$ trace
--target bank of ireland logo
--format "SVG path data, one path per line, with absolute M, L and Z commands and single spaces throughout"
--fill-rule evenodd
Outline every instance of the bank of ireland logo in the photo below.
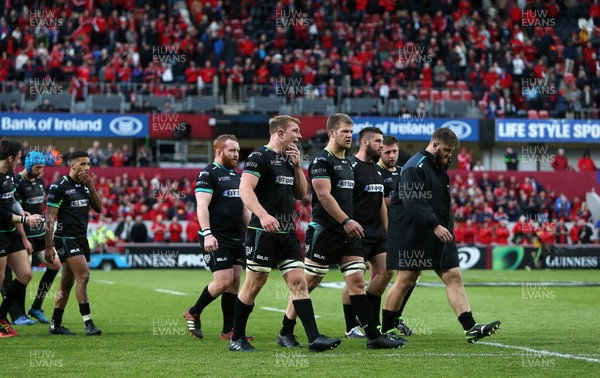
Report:
M 143 126 L 142 122 L 138 119 L 134 117 L 128 116 L 122 116 L 116 118 L 111 121 L 109 125 L 109 129 L 114 133 L 118 135 L 125 136 L 132 136 L 138 134 L 142 130 Z
M 459 257 L 460 270 L 467 270 L 473 268 L 477 263 L 480 259 L 481 255 L 479 249 L 475 247 L 461 247 L 458 249 Z
M 463 121 L 456 120 L 452 120 L 444 123 L 441 127 L 446 127 L 451 129 L 456 135 L 459 140 L 468 138 L 472 134 L 472 130 L 471 126 L 467 123 Z

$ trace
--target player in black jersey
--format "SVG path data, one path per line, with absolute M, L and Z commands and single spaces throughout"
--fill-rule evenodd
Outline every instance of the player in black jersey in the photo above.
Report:
M 354 172 L 355 182 L 353 193 L 353 207 L 354 219 L 363 226 L 365 236 L 361 240 L 365 260 L 370 261 L 370 278 L 366 292 L 375 323 L 379 325 L 381 298 L 394 273 L 386 270 L 386 259 L 387 207 L 384 202 L 384 179 L 375 162 L 381 155 L 383 144 L 383 135 L 380 129 L 373 127 L 368 127 L 361 130 L 358 137 L 359 149 L 355 155 L 348 158 Z M 346 323 L 346 338 L 365 337 L 360 331 L 351 305 L 346 285 L 343 292 L 343 304 Z
M 256 297 L 265 283 L 272 268 L 278 267 L 290 289 L 290 299 L 304 326 L 309 342 L 309 350 L 319 352 L 337 347 L 342 340 L 329 338 L 319 333 L 303 270 L 302 256 L 293 218 L 295 199 L 303 199 L 306 194 L 307 184 L 301 163 L 300 152 L 296 145 L 301 139 L 299 120 L 287 115 L 280 115 L 271 119 L 269 124 L 270 140 L 267 145 L 257 148 L 247 158 L 240 185 L 240 196 L 245 206 L 253 213 L 248 228 L 246 243 L 246 279 L 235 303 L 234 327 L 229 350 L 236 351 L 253 352 L 257 350 L 246 340 L 246 325 Z
M 223 327 L 221 338 L 228 341 L 232 334 L 235 298 L 238 294 L 242 269 L 244 262 L 244 246 L 243 242 L 250 214 L 243 204 L 239 194 L 240 174 L 234 170 L 237 166 L 240 148 L 237 139 L 234 135 L 224 134 L 214 140 L 215 161 L 199 173 L 196 179 L 195 192 L 197 207 L 197 214 L 200 226 L 200 243 L 205 261 L 213 275 L 213 280 L 204 288 L 195 305 L 184 312 L 189 331 L 197 338 L 203 338 L 200 317 L 203 310 L 220 295 L 223 317 Z
M 402 166 L 397 165 L 399 150 L 399 142 L 397 138 L 393 136 L 385 136 L 383 139 L 383 149 L 379 161 L 377 165 L 384 179 L 384 199 L 388 208 L 389 208 L 393 194 L 397 187 Z M 382 320 L 383 322 L 382 329 L 387 331 L 395 327 L 399 330 L 400 334 L 407 335 L 412 335 L 413 331 L 407 325 L 402 318 L 403 311 L 416 285 L 413 285 L 406 294 L 398 311 L 391 311 L 387 309 L 392 308 L 393 296 L 387 296 L 382 313 Z
M 43 154 L 37 151 L 31 151 L 25 158 L 25 169 L 16 176 L 15 183 L 16 189 L 15 194 L 15 198 L 20 204 L 25 213 L 34 214 L 43 214 L 44 188 L 44 183 L 41 177 L 45 163 L 45 159 Z M 36 298 L 28 313 L 42 323 L 49 323 L 45 317 L 41 308 L 44 298 L 60 268 L 60 263 L 56 260 L 54 264 L 47 264 L 47 268 L 40 282 Z M 44 229 L 44 223 L 42 222 L 36 227 L 24 227 L 25 234 L 32 247 L 33 253 L 42 260 L 45 248 Z M 15 325 L 30 325 L 35 322 L 25 315 L 25 292 L 22 297 L 18 298 L 9 311 Z M 12 271 L 7 266 L 6 273 L 6 279 L 3 287 L 9 285 L 12 280 Z
M 62 318 L 72 287 L 76 281 L 76 295 L 79 305 L 79 309 L 84 322 L 86 336 L 101 335 L 101 330 L 96 327 L 90 316 L 90 306 L 87 293 L 87 286 L 90 274 L 88 263 L 90 256 L 89 244 L 87 239 L 88 215 L 90 207 L 98 213 L 102 212 L 102 201 L 97 192 L 89 172 L 90 166 L 90 159 L 88 153 L 81 151 L 74 151 L 69 158 L 70 172 L 51 185 L 48 192 L 45 240 L 46 240 L 45 259 L 51 264 L 57 255 L 63 265 L 63 270 L 55 304 L 54 311 L 48 334 L 57 334 L 70 335 L 74 334 L 62 325 Z M 56 233 L 54 230 L 57 221 Z
M 0 337 L 11 337 L 19 335 L 10 325 L 7 319 L 7 314 L 10 308 L 19 298 L 23 297 L 27 286 L 32 277 L 32 273 L 28 253 L 31 253 L 31 245 L 28 241 L 23 226 L 26 222 L 31 228 L 37 226 L 42 220 L 42 216 L 38 214 L 32 215 L 24 212 L 20 205 L 15 199 L 15 194 L 14 170 L 20 161 L 22 145 L 17 141 L 3 138 L 0 142 L 0 282 L 4 282 L 6 264 L 15 272 L 16 278 L 11 282 L 4 295 L 4 299 L 0 307 Z
M 367 347 L 377 349 L 402 347 L 403 341 L 388 335 L 381 335 L 369 306 L 369 300 L 365 290 L 364 273 L 366 269 L 363 250 L 360 239 L 366 235 L 362 225 L 353 218 L 353 190 L 355 186 L 355 177 L 350 164 L 345 156 L 345 152 L 350 148 L 352 143 L 353 121 L 347 114 L 337 113 L 328 118 L 327 125 L 329 140 L 326 148 L 315 156 L 309 167 L 309 175 L 313 189 L 312 202 L 312 220 L 307 229 L 306 244 L 305 271 L 309 290 L 313 290 L 328 272 L 330 264 L 338 264 L 345 278 L 353 311 L 367 335 Z M 280 335 L 286 336 L 293 335 L 295 314 L 292 306 L 288 305 Z

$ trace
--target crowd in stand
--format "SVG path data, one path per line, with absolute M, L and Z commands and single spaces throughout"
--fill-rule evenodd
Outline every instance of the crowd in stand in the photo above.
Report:
M 455 0 L 422 1 L 408 0 L 327 0 L 319 1 L 189 0 L 185 2 L 140 1 L 81 1 L 48 6 L 46 2 L 1 2 L 0 7 L 0 81 L 46 79 L 70 83 L 69 91 L 82 99 L 84 85 L 97 82 L 108 83 L 108 91 L 122 92 L 130 100 L 132 84 L 142 85 L 144 94 L 163 95 L 209 94 L 214 83 L 223 88 L 230 79 L 235 89 L 243 85 L 253 86 L 253 93 L 275 94 L 278 86 L 301 82 L 307 96 L 336 98 L 341 87 L 343 97 L 422 99 L 420 90 L 433 88 L 462 90 L 461 98 L 477 100 L 488 117 L 511 116 L 526 110 L 545 110 L 558 117 L 587 108 L 597 108 L 600 103 L 600 65 L 598 60 L 600 8 L 597 0 L 501 1 Z

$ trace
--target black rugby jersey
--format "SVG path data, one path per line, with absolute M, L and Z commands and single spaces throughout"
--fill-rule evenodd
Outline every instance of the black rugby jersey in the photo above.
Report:
M 28 212 L 31 214 L 43 214 L 43 204 L 45 192 L 44 191 L 44 181 L 39 177 L 34 180 L 25 179 L 21 173 L 16 176 L 16 198 L 20 203 L 24 211 Z M 40 236 L 44 234 L 44 222 L 41 222 L 38 226 L 34 227 L 28 226 L 24 226 L 25 230 L 27 236 Z
M 383 224 L 381 220 L 381 210 L 384 192 L 384 179 L 375 162 L 363 162 L 354 155 L 348 158 L 354 172 L 355 184 L 353 192 L 353 199 L 354 219 L 365 229 L 365 236 L 377 238 L 383 237 L 384 233 Z
M 58 180 L 49 187 L 47 205 L 53 207 L 58 208 L 57 222 L 57 228 L 55 232 L 55 236 L 60 237 L 87 237 L 88 216 L 90 204 L 90 194 L 89 190 L 82 182 L 76 183 L 67 175 Z
M 279 230 L 280 233 L 295 232 L 293 212 L 295 207 L 294 188 L 295 179 L 294 174 L 294 166 L 286 155 L 279 154 L 266 146 L 262 146 L 254 150 L 248 157 L 245 163 L 244 169 L 244 173 L 252 174 L 259 178 L 258 183 L 254 190 L 260 204 L 270 215 L 276 218 L 280 225 Z M 248 228 L 263 229 L 259 219 L 256 215 L 252 214 Z
M 377 166 L 383 177 L 384 181 L 384 198 L 392 197 L 393 193 L 396 189 L 399 177 L 400 177 L 401 166 L 396 165 L 396 171 L 390 171 L 382 166 L 382 165 L 378 163 Z
M 0 208 L 8 212 L 14 213 L 12 209 L 15 202 L 15 187 L 14 174 L 10 169 L 5 173 L 0 173 Z M 11 222 L 0 225 L 0 232 L 14 231 L 16 229 L 15 225 Z
M 241 175 L 237 172 L 226 168 L 217 162 L 214 162 L 197 175 L 195 186 L 195 192 L 204 192 L 212 194 L 211 201 L 208 208 L 209 212 L 211 232 L 214 234 L 219 234 L 230 238 L 239 239 L 243 237 L 245 233 L 243 222 L 243 218 L 244 206 L 239 194 L 239 187 Z
M 355 185 L 354 174 L 349 162 L 346 158 L 340 159 L 326 149 L 324 149 L 316 155 L 314 159 L 309 166 L 309 177 L 312 184 L 312 179 L 329 179 L 331 182 L 331 194 L 348 217 L 353 218 L 353 189 Z M 340 232 L 344 232 L 343 228 L 340 223 L 331 216 L 322 205 L 319 200 L 317 195 L 313 191 L 312 198 L 312 221 L 334 231 Z

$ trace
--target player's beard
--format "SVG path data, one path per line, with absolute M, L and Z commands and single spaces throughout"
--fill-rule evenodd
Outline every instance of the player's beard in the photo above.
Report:
M 370 143 L 367 147 L 366 153 L 368 157 L 372 160 L 377 160 L 381 157 L 381 153 L 377 150 L 371 147 Z
M 237 167 L 238 160 L 235 158 L 230 158 L 225 155 L 223 155 L 223 165 L 228 169 L 233 169 Z

